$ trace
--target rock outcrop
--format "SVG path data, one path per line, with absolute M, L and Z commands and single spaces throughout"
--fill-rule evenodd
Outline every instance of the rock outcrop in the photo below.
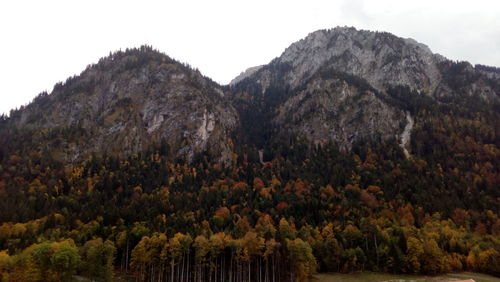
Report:
M 33 103 L 13 114 L 12 120 L 19 128 L 31 128 L 39 130 L 48 130 L 60 128 L 76 128 L 86 132 L 85 138 L 76 143 L 63 138 L 55 150 L 59 150 L 68 159 L 74 159 L 92 152 L 104 152 L 129 154 L 142 151 L 154 142 L 165 142 L 169 145 L 172 155 L 192 159 L 196 153 L 210 151 L 221 161 L 229 161 L 232 150 L 231 132 L 238 126 L 237 113 L 230 104 L 222 87 L 195 71 L 148 47 L 142 47 L 124 52 L 119 52 L 100 60 L 98 64 L 90 66 L 78 76 L 69 79 L 63 84 L 57 84 L 50 95 L 40 95 Z
M 286 139 L 305 140 L 311 144 L 335 143 L 347 151 L 357 142 L 379 142 L 394 141 L 408 158 L 411 154 L 411 142 L 412 130 L 419 125 L 418 117 L 409 111 L 408 104 L 392 96 L 395 89 L 404 88 L 406 94 L 415 93 L 434 103 L 447 103 L 455 97 L 498 102 L 500 91 L 500 72 L 497 68 L 450 61 L 414 40 L 401 38 L 385 32 L 373 32 L 345 27 L 338 27 L 333 29 L 316 31 L 287 48 L 280 56 L 266 65 L 250 68 L 231 81 L 230 86 L 221 86 L 192 69 L 148 47 L 117 52 L 90 66 L 79 75 L 57 84 L 51 94 L 43 93 L 27 106 L 13 112 L 9 120 L 2 120 L 0 127 L 6 137 L 12 133 L 30 135 L 31 143 L 18 146 L 35 146 L 62 161 L 73 161 L 83 159 L 90 153 L 127 155 L 140 152 L 156 144 L 166 144 L 171 158 L 181 158 L 191 161 L 199 154 L 210 153 L 218 162 L 228 163 L 235 159 L 234 150 L 241 152 L 251 148 L 259 152 L 261 163 L 271 147 Z
M 374 90 L 367 89 L 351 84 L 340 78 L 333 77 L 325 79 L 319 78 L 312 79 L 305 85 L 303 90 L 298 91 L 277 108 L 277 113 L 272 122 L 279 130 L 287 133 L 302 136 L 312 141 L 316 144 L 325 144 L 331 141 L 337 142 L 341 148 L 349 149 L 353 142 L 363 140 L 381 141 L 396 138 L 405 122 L 404 115 L 401 111 L 387 104 L 379 98 Z
M 373 32 L 347 27 L 338 27 L 333 29 L 316 31 L 287 48 L 280 56 L 266 65 L 238 80 L 232 87 L 235 93 L 235 106 L 239 111 L 245 131 L 254 136 L 258 134 L 251 122 L 256 120 L 265 125 L 259 127 L 258 132 L 267 131 L 263 135 L 271 139 L 291 132 L 316 144 L 328 141 L 337 142 L 341 147 L 348 148 L 357 141 L 384 141 L 396 138 L 408 157 L 411 132 L 414 121 L 407 111 L 390 102 L 388 91 L 401 86 L 436 99 L 436 103 L 452 95 L 476 96 L 485 99 L 498 99 L 500 92 L 499 82 L 496 78 L 498 70 L 486 67 L 473 67 L 469 64 L 453 62 L 438 54 L 434 54 L 427 46 L 412 39 L 404 39 L 385 32 Z M 255 142 L 258 147 L 267 142 Z
M 339 72 L 343 72 L 363 78 L 375 88 L 382 91 L 391 86 L 398 85 L 406 85 L 418 89 L 426 89 L 430 94 L 435 90 L 441 79 L 441 75 L 438 65 L 447 59 L 437 54 L 433 54 L 427 46 L 410 39 L 401 38 L 385 32 L 374 32 L 345 27 L 338 27 L 330 30 L 321 30 L 311 33 L 305 38 L 293 44 L 285 50 L 281 56 L 271 62 L 271 64 L 284 66 L 288 69 L 284 74 L 284 83 L 293 88 L 299 86 L 304 80 L 310 77 L 320 69 L 326 65 Z M 261 80 L 263 89 L 267 87 L 265 76 L 265 72 L 256 78 Z
M 236 77 L 232 80 L 230 81 L 229 85 L 232 86 L 236 85 L 238 83 L 246 78 L 250 76 L 259 70 L 264 66 L 262 64 L 261 66 L 257 66 L 248 68 L 248 69 L 241 73 Z

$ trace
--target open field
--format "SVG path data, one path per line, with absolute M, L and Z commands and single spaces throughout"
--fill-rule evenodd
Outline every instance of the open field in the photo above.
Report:
M 467 272 L 447 274 L 436 276 L 401 275 L 369 272 L 364 272 L 362 273 L 350 274 L 328 273 L 323 273 L 315 275 L 313 281 L 322 282 L 354 282 L 369 281 L 380 282 L 384 281 L 389 282 L 428 282 L 449 281 L 473 279 L 477 282 L 500 282 L 500 279 L 493 276 L 483 274 Z

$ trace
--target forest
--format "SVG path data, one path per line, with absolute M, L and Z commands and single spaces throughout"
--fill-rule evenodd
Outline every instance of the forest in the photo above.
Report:
M 256 139 L 255 144 L 266 144 L 266 162 L 260 162 L 257 147 L 237 146 L 231 165 L 216 163 L 210 152 L 201 153 L 191 162 L 172 157 L 168 144 L 160 141 L 143 153 L 121 156 L 100 152 L 71 163 L 64 162 L 38 141 L 41 135 L 53 142 L 77 140 L 88 133 L 78 125 L 51 129 L 15 128 L 3 116 L 0 121 L 0 281 L 71 281 L 75 274 L 97 281 L 110 281 L 119 273 L 133 276 L 139 281 L 306 281 L 315 273 L 325 271 L 348 273 L 368 270 L 395 273 L 434 274 L 466 270 L 500 275 L 500 220 L 499 216 L 500 158 L 500 107 L 499 103 L 463 96 L 436 100 L 402 87 L 388 91 L 387 101 L 410 112 L 416 121 L 411 140 L 411 158 L 406 158 L 396 140 L 384 143 L 360 142 L 348 150 L 341 150 L 335 143 L 312 146 L 304 136 L 283 136 L 272 144 Z

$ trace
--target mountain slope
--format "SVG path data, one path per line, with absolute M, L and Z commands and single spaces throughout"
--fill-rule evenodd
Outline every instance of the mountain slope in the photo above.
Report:
M 334 29 L 314 32 L 302 40 L 291 45 L 275 62 L 279 64 L 291 64 L 291 71 L 286 74 L 287 81 L 292 87 L 297 85 L 306 78 L 313 74 L 324 65 L 328 65 L 338 71 L 362 77 L 377 89 L 382 90 L 388 86 L 395 85 L 407 85 L 420 89 L 427 88 L 432 92 L 436 87 L 440 79 L 440 75 L 437 64 L 445 59 L 441 56 L 433 54 L 428 47 L 413 40 L 400 38 L 388 33 L 371 32 L 352 28 L 339 27 Z
M 313 272 L 351 272 L 368 271 L 432 275 L 453 271 L 478 271 L 500 275 L 500 112 L 499 69 L 446 60 L 414 42 L 386 34 L 339 28 L 329 31 L 317 31 L 271 63 L 243 74 L 235 85 L 222 88 L 193 70 L 147 47 L 114 53 L 77 76 L 57 85 L 51 95 L 42 94 L 32 103 L 8 117 L 0 116 L 0 280 L 15 281 L 47 280 L 60 282 L 80 274 L 91 280 L 109 280 L 117 270 L 124 279 L 142 281 L 241 280 L 253 281 L 264 277 L 264 281 L 308 281 Z
M 48 145 L 52 150 L 68 160 L 80 158 L 91 152 L 126 154 L 143 151 L 154 142 L 158 143 L 163 142 L 169 145 L 172 156 L 184 157 L 191 160 L 195 154 L 209 150 L 220 160 L 228 161 L 231 155 L 230 134 L 237 125 L 238 116 L 226 98 L 227 93 L 217 84 L 193 70 L 148 47 L 141 48 L 118 52 L 100 60 L 98 64 L 88 67 L 81 75 L 68 79 L 64 84 L 60 83 L 55 86 L 51 95 L 42 94 L 25 108 L 13 113 L 11 121 L 16 127 L 45 132 L 64 129 L 79 132 L 79 137 L 75 139 L 63 133 L 58 142 L 54 145 L 54 136 L 44 136 L 34 135 L 37 142 Z
M 338 142 L 343 149 L 350 148 L 349 144 L 361 140 L 372 139 L 378 142 L 396 137 L 405 125 L 404 113 L 386 103 L 378 97 L 375 90 L 351 83 L 337 76 L 333 75 L 328 77 L 316 76 L 310 79 L 291 97 L 276 109 L 276 115 L 271 122 L 279 129 L 280 133 L 283 131 L 304 137 L 311 140 L 316 144 L 325 144 L 332 140 Z
M 486 68 L 475 68 L 467 63 L 455 63 L 437 54 L 433 54 L 428 47 L 411 39 L 403 39 L 388 33 L 373 32 L 342 27 L 316 31 L 287 48 L 280 57 L 244 76 L 238 78 L 233 86 L 235 106 L 239 111 L 243 128 L 243 139 L 259 148 L 278 142 L 285 136 L 293 135 L 302 137 L 312 143 L 337 142 L 341 147 L 349 149 L 356 142 L 375 142 L 395 140 L 406 153 L 409 149 L 413 116 L 401 103 L 407 103 L 391 95 L 396 88 L 405 87 L 410 91 L 432 98 L 435 103 L 459 97 L 478 97 L 485 101 L 498 101 L 500 93 L 500 84 L 495 72 Z M 345 96 L 354 98 L 346 101 Z M 254 120 L 260 120 L 255 127 Z

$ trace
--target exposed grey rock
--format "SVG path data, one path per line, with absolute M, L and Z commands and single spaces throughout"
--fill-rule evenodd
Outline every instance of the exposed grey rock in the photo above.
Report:
M 311 81 L 307 84 L 304 90 L 298 92 L 279 107 L 276 116 L 273 121 L 282 133 L 288 134 L 292 132 L 317 144 L 325 144 L 332 141 L 338 143 L 343 149 L 350 149 L 354 142 L 362 140 L 372 140 L 383 141 L 395 138 L 400 133 L 404 120 L 404 113 L 400 110 L 391 107 L 378 98 L 373 91 L 364 90 L 352 85 L 341 79 L 322 79 L 318 78 Z
M 92 152 L 109 152 L 121 154 L 128 154 L 144 150 L 153 142 L 164 140 L 169 144 L 173 154 L 192 159 L 195 154 L 207 150 L 213 152 L 220 161 L 226 162 L 230 160 L 232 149 L 231 133 L 238 125 L 237 113 L 226 99 L 222 88 L 199 73 L 170 59 L 165 55 L 146 49 L 120 53 L 101 60 L 97 65 L 90 67 L 79 76 L 54 89 L 52 94 L 44 97 L 44 107 L 39 100 L 18 113 L 19 118 L 14 119 L 18 126 L 46 129 L 56 128 L 81 127 L 90 135 L 78 145 L 66 144 L 65 156 L 69 159 Z
M 290 86 L 295 87 L 312 75 L 323 66 L 327 65 L 339 71 L 362 77 L 377 89 L 383 91 L 389 86 L 400 85 L 407 85 L 416 89 L 424 89 L 429 93 L 433 92 L 441 79 L 441 75 L 437 64 L 445 59 L 441 56 L 433 54 L 428 47 L 413 40 L 400 38 L 391 34 L 367 31 L 344 27 L 338 27 L 330 30 L 322 30 L 311 33 L 305 38 L 293 44 L 285 50 L 275 63 L 290 63 L 292 68 L 286 75 L 286 80 Z
M 198 153 L 209 151 L 221 162 L 230 162 L 234 157 L 232 136 L 236 136 L 243 145 L 257 148 L 262 163 L 266 146 L 291 135 L 315 144 L 335 142 L 347 150 L 357 141 L 384 141 L 392 139 L 399 143 L 406 156 L 410 156 L 410 140 L 415 121 L 406 108 L 389 96 L 390 89 L 397 86 L 409 87 L 415 93 L 424 93 L 437 103 L 449 101 L 451 96 L 458 95 L 488 100 L 498 100 L 500 92 L 500 71 L 496 68 L 451 61 L 438 54 L 433 54 L 427 46 L 412 39 L 400 38 L 388 33 L 367 31 L 344 27 L 332 29 L 316 31 L 287 48 L 282 55 L 266 65 L 250 68 L 231 81 L 229 88 L 221 86 L 191 69 L 148 47 L 116 53 L 89 67 L 81 74 L 55 86 L 52 93 L 40 95 L 33 103 L 12 114 L 9 124 L 15 127 L 31 130 L 33 143 L 67 161 L 79 160 L 92 152 L 126 155 L 142 151 L 154 143 L 164 141 L 170 146 L 171 157 L 183 157 L 191 161 Z
M 237 93 L 235 101 L 244 100 L 237 109 L 246 116 L 252 116 L 252 112 L 247 110 L 248 100 L 270 108 L 264 110 L 272 116 L 268 127 L 274 127 L 275 135 L 287 134 L 293 132 L 315 143 L 330 141 L 338 142 L 342 147 L 348 148 L 357 140 L 385 140 L 396 138 L 408 157 L 413 119 L 402 109 L 390 104 L 379 96 L 388 96 L 387 91 L 393 87 L 404 86 L 435 98 L 437 104 L 439 99 L 453 95 L 466 95 L 490 100 L 499 98 L 500 83 L 491 81 L 499 70 L 486 67 L 481 67 L 482 74 L 469 64 L 455 63 L 438 54 L 433 54 L 429 47 L 412 39 L 404 39 L 385 32 L 373 32 L 347 27 L 338 27 L 333 29 L 316 31 L 289 46 L 280 56 L 234 85 Z M 258 115 L 267 114 L 255 111 Z
M 246 70 L 230 81 L 229 85 L 236 85 L 237 83 L 250 76 L 259 70 L 264 66 L 262 65 L 259 66 L 251 67 Z
M 411 116 L 410 112 L 406 111 L 406 117 L 407 123 L 401 135 L 401 140 L 400 145 L 407 159 L 408 158 L 410 157 L 409 149 L 410 145 L 411 130 L 412 131 L 414 125 L 414 121 L 412 117 Z

